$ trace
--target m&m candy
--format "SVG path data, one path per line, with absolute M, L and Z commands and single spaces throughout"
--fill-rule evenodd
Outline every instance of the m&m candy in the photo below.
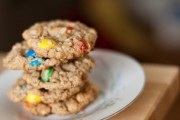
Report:
M 86 52 L 88 48 L 88 46 L 86 42 L 84 41 L 86 40 L 81 40 L 81 44 L 82 43 L 80 47 L 81 51 Z
M 53 72 L 53 68 L 50 68 L 46 70 L 41 74 L 41 81 L 45 82 L 49 82 L 50 80 L 50 76 L 51 76 Z
M 69 26 L 65 27 L 69 30 L 73 30 L 75 28 L 71 26 Z
M 38 59 L 34 59 L 29 63 L 32 67 L 39 66 L 40 66 L 42 61 L 41 60 L 37 58 Z
M 33 57 L 33 58 L 37 57 L 37 55 L 34 50 L 31 49 L 27 51 L 25 55 L 27 57 Z
M 40 48 L 44 49 L 49 48 L 54 48 L 56 44 L 57 43 L 53 40 L 49 39 L 42 39 L 39 45 L 40 47 Z
M 41 102 L 41 97 L 37 95 L 32 94 L 28 94 L 26 97 L 26 100 L 27 102 L 35 104 Z

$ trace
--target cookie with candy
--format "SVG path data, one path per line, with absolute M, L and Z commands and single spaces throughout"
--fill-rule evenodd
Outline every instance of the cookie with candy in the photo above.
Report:
M 73 22 L 65 20 L 54 20 L 56 21 L 40 22 L 35 24 L 30 27 L 23 32 L 23 37 L 27 43 L 29 47 L 30 47 L 40 55 L 49 58 L 54 58 L 66 60 L 69 60 L 77 58 L 89 53 L 90 51 L 94 49 L 95 43 L 97 38 L 97 34 L 95 30 L 77 21 L 78 22 Z
M 8 69 L 19 70 L 43 70 L 47 68 L 60 65 L 67 62 L 66 60 L 57 59 L 53 58 L 46 58 L 39 55 L 32 49 L 27 45 L 26 41 L 24 41 L 20 43 L 17 43 L 13 46 L 11 50 L 8 54 L 3 61 L 4 62 L 4 66 L 8 68 Z
M 14 102 L 20 103 L 25 109 L 27 111 L 35 115 L 43 116 L 53 114 L 65 115 L 68 114 L 74 114 L 79 112 L 87 107 L 91 103 L 97 98 L 98 91 L 95 85 L 88 81 L 88 74 L 95 65 L 94 59 L 87 55 L 94 48 L 97 36 L 97 34 L 95 30 L 79 22 L 73 22 L 62 20 L 53 20 L 55 21 L 40 22 L 35 24 L 23 32 L 24 41 L 15 44 L 12 49 L 8 54 L 3 61 L 5 66 L 9 69 L 18 70 L 24 70 L 21 78 L 17 80 L 8 93 L 9 98 Z

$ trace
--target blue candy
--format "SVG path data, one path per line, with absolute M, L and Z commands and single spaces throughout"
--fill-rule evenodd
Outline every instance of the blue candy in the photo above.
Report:
M 33 67 L 42 65 L 41 64 L 41 60 L 37 59 L 32 60 L 29 64 Z
M 33 58 L 37 57 L 37 55 L 34 50 L 31 49 L 29 50 L 28 51 L 25 55 L 27 57 L 33 57 Z

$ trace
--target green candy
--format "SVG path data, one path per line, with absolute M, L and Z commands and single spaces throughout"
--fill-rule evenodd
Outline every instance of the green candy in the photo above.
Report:
M 46 70 L 41 74 L 41 81 L 46 82 L 50 82 L 50 76 L 52 75 L 53 69 L 54 68 L 50 68 Z

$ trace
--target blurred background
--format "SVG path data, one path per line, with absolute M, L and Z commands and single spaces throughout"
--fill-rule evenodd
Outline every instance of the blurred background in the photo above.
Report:
M 129 54 L 137 59 L 141 62 L 162 63 L 169 64 L 180 65 L 180 0 L 0 0 L 0 52 L 5 52 L 11 49 L 11 47 L 14 43 L 22 40 L 21 33 L 25 29 L 34 23 L 38 21 L 50 20 L 55 19 L 60 19 L 77 20 L 97 29 L 98 33 L 98 38 L 96 47 L 111 49 L 123 52 Z M 171 119 L 178 112 L 177 108 L 176 110 L 172 109 L 171 115 Z M 179 99 L 176 101 L 180 101 L 180 97 Z M 169 118 L 167 114 L 167 120 Z M 174 105 L 177 106 L 177 103 Z M 179 105 L 180 108 L 180 102 Z
M 88 25 L 97 29 L 99 35 L 96 48 L 97 47 L 112 49 L 127 53 L 131 55 L 140 61 L 145 62 L 163 63 L 172 64 L 180 64 L 180 0 L 97 0 L 30 0 L 0 0 L 0 51 L 8 51 L 15 42 L 22 40 L 21 33 L 25 29 L 34 23 L 38 21 L 48 20 L 55 19 L 61 19 L 78 20 L 83 22 Z

